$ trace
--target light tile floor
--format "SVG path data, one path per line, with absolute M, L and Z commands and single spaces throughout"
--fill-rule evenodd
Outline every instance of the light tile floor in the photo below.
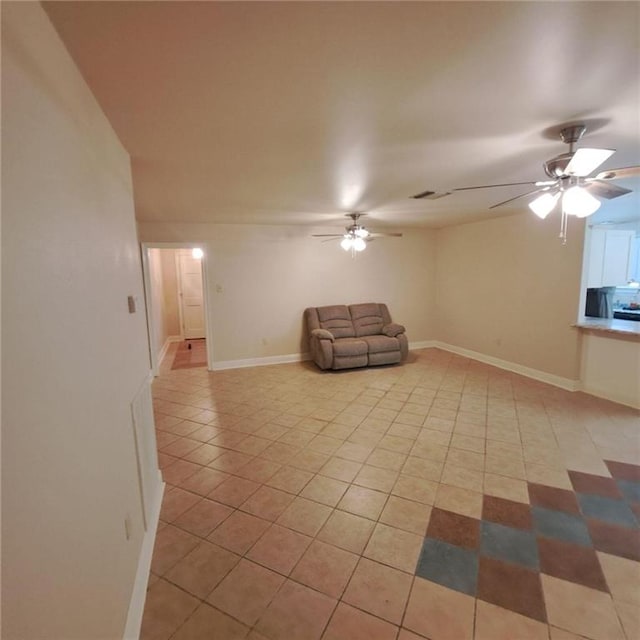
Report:
M 633 639 L 640 638 L 640 419 L 637 411 L 579 393 L 571 393 L 435 349 L 414 350 L 404 365 L 339 372 L 320 372 L 310 362 L 209 373 L 204 368 L 173 370 L 165 365 L 153 386 L 159 458 L 166 485 L 142 629 L 142 639 L 370 640 Z

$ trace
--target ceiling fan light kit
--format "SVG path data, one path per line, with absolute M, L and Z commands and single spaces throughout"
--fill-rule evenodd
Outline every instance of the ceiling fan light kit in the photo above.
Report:
M 401 237 L 403 233 L 391 233 L 371 232 L 358 222 L 359 218 L 366 214 L 355 213 L 345 214 L 352 220 L 352 224 L 345 228 L 346 233 L 340 234 L 313 234 L 314 237 L 323 237 L 327 239 L 326 241 L 341 239 L 340 246 L 346 251 L 351 251 L 353 257 L 357 253 L 365 250 L 368 242 L 372 240 L 376 237 L 387 236 Z
M 561 230 L 559 236 L 565 245 L 567 237 L 567 216 L 582 218 L 590 216 L 600 208 L 602 201 L 598 198 L 612 199 L 630 193 L 630 189 L 611 184 L 611 180 L 640 176 L 640 167 L 636 166 L 609 170 L 600 173 L 593 177 L 587 177 L 615 153 L 615 149 L 593 148 L 582 148 L 575 150 L 574 146 L 586 132 L 586 126 L 582 124 L 572 124 L 561 129 L 559 134 L 562 141 L 569 145 L 569 151 L 561 154 L 543 163 L 544 170 L 549 180 L 486 185 L 452 189 L 451 192 L 520 185 L 534 185 L 535 189 L 492 205 L 491 209 L 499 207 L 528 196 L 536 196 L 527 205 L 540 219 L 545 219 L 554 209 L 559 201 L 561 209 Z M 425 191 L 412 198 L 428 198 L 435 191 Z

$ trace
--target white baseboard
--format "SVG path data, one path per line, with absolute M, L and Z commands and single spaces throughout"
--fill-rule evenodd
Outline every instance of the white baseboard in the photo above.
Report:
M 310 360 L 310 353 L 299 353 L 295 354 L 289 354 L 278 356 L 274 356 L 236 360 L 214 362 L 212 366 L 211 370 L 215 371 L 229 369 L 271 365 L 305 361 Z
M 165 487 L 160 470 L 158 470 L 159 486 L 155 502 L 152 509 L 149 525 L 145 533 L 141 547 L 136 574 L 123 637 L 124 640 L 138 640 L 139 638 L 145 602 L 152 557 L 162 501 Z
M 182 341 L 182 336 L 168 336 L 165 341 L 164 345 L 158 355 L 157 359 L 158 363 L 161 363 L 165 356 L 171 344 L 173 343 Z
M 408 346 L 410 350 L 414 350 L 426 348 L 432 348 L 437 346 L 436 340 L 429 340 L 426 341 L 409 342 Z
M 640 409 L 640 399 L 637 395 L 634 397 L 627 396 L 608 389 L 601 389 L 597 387 L 590 387 L 585 385 L 581 385 L 580 390 L 587 394 L 606 400 L 636 409 Z
M 579 380 L 573 380 L 528 367 L 515 363 L 490 356 L 477 352 L 438 341 L 434 341 L 434 347 L 481 362 L 549 384 L 570 391 L 576 391 L 581 390 L 581 384 Z

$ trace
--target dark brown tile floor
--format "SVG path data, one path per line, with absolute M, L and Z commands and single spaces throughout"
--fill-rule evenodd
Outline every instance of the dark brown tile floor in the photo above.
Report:
M 516 639 L 577 640 L 631 640 L 640 637 L 640 426 L 638 412 L 579 393 L 573 394 L 432 348 L 413 352 L 406 365 L 323 374 L 307 363 L 209 373 L 201 368 L 163 369 L 154 386 L 159 458 L 167 486 L 157 536 L 142 633 L 142 639 L 197 640 L 207 638 L 293 639 L 486 640 Z

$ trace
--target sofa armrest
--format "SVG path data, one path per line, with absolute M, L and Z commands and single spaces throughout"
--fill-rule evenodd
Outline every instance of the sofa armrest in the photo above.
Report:
M 327 330 L 323 329 L 313 329 L 311 332 L 311 336 L 315 337 L 319 339 L 327 339 L 334 343 L 334 337 L 332 333 Z
M 395 337 L 400 334 L 405 332 L 405 327 L 399 324 L 395 323 L 389 323 L 391 324 L 384 325 L 382 329 L 382 333 L 387 336 L 391 337 Z

